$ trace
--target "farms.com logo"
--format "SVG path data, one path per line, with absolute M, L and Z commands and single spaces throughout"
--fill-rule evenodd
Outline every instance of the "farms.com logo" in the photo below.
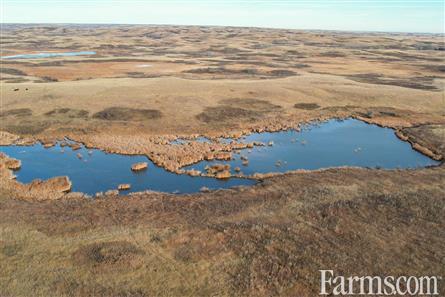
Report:
M 339 296 L 392 296 L 396 295 L 401 296 L 439 296 L 439 287 L 443 278 L 440 276 L 396 276 L 350 276 L 346 277 L 342 276 L 336 276 L 333 270 L 320 270 L 320 295 Z

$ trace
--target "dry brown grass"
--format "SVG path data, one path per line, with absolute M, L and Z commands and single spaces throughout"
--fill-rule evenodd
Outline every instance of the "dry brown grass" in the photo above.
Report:
M 294 106 L 295 108 L 308 110 L 312 110 L 320 108 L 320 106 L 318 104 L 314 103 L 296 103 Z
M 18 138 L 3 131 L 49 140 L 66 136 L 115 152 L 149 155 L 172 171 L 179 165 L 162 161 L 174 159 L 184 163 L 197 161 L 212 150 L 208 144 L 199 143 L 187 149 L 162 143 L 176 135 L 240 133 L 254 129 L 279 128 L 318 118 L 357 116 L 374 123 L 401 128 L 404 135 L 445 156 L 443 144 L 443 45 L 440 35 L 370 34 L 241 28 L 154 26 L 97 26 L 93 27 L 4 25 L 4 54 L 52 51 L 96 50 L 97 56 L 15 61 L 5 61 L 0 84 L 2 95 L 0 140 L 5 144 Z M 343 275 L 444 275 L 445 223 L 443 214 L 445 169 L 443 165 L 436 168 L 404 170 L 333 169 L 272 177 L 253 187 L 179 196 L 156 193 L 88 200 L 76 198 L 39 202 L 13 199 L 9 191 L 0 186 L 0 296 L 95 296 L 311 296 L 319 294 L 318 269 L 332 269 Z
M 140 109 L 117 107 L 110 107 L 105 109 L 94 114 L 93 118 L 102 120 L 113 121 L 136 121 L 152 119 L 161 118 L 163 114 L 159 110 L 147 109 Z
M 352 105 L 364 108 L 379 106 L 426 113 L 423 122 L 436 121 L 443 107 L 442 96 L 444 75 L 440 65 L 444 63 L 442 39 L 435 35 L 367 34 L 243 28 L 164 27 L 150 26 L 98 26 L 90 30 L 82 27 L 62 26 L 51 27 L 6 25 L 3 29 L 5 54 L 16 54 L 40 51 L 63 51 L 94 50 L 98 55 L 34 60 L 4 60 L 5 81 L 28 80 L 24 82 L 9 83 L 2 81 L 3 106 L 5 110 L 29 108 L 32 113 L 19 119 L 8 117 L 2 125 L 10 131 L 22 134 L 35 123 L 38 129 L 29 129 L 31 134 L 57 135 L 71 129 L 85 129 L 89 134 L 113 131 L 117 134 L 139 132 L 145 134 L 180 134 L 224 132 L 228 125 L 204 124 L 199 115 L 225 104 L 232 107 L 265 112 L 268 106 L 281 106 L 281 114 L 298 119 L 307 117 L 307 108 L 294 108 L 294 104 L 311 103 L 327 108 Z M 159 110 L 164 116 L 159 121 L 143 123 L 136 121 L 102 123 L 92 119 L 80 121 L 61 116 L 54 121 L 40 116 L 57 109 L 85 110 L 91 115 L 117 106 L 124 108 Z M 252 116 L 231 117 L 232 128 L 243 129 L 251 123 Z M 36 84 L 43 76 L 60 81 Z M 310 115 L 316 119 L 322 112 L 318 110 Z M 251 100 L 260 100 L 261 109 Z M 230 45 L 220 43 L 227 39 Z
M 332 268 L 342 274 L 413 275 L 443 275 L 444 269 L 441 260 L 444 256 L 444 219 L 442 213 L 445 194 L 442 185 L 445 177 L 444 168 L 392 171 L 357 169 L 332 169 L 325 171 L 301 174 L 292 174 L 267 180 L 261 186 L 184 196 L 145 194 L 131 197 L 91 200 L 64 200 L 48 202 L 26 202 L 8 198 L 4 192 L 0 201 L 1 260 L 0 285 L 3 294 L 16 296 L 160 296 L 314 296 L 319 290 L 318 269 Z

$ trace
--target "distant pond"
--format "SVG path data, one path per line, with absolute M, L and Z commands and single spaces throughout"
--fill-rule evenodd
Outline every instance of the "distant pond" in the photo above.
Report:
M 33 54 L 22 54 L 10 56 L 3 56 L 2 59 L 29 59 L 50 58 L 54 57 L 75 56 L 90 55 L 94 55 L 97 53 L 93 51 L 80 51 L 78 52 L 62 52 L 58 53 L 52 52 L 37 53 Z

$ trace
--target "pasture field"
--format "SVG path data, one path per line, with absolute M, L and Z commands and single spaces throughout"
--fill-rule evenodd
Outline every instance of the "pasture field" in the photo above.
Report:
M 59 190 L 67 185 L 61 181 L 24 185 L 11 178 L 11 160 L 4 156 L 0 160 L 0 296 L 311 296 L 319 295 L 319 269 L 331 269 L 342 275 L 445 275 L 445 168 L 442 161 L 445 154 L 444 43 L 441 34 L 368 33 L 227 27 L 117 25 L 4 25 L 2 31 L 0 145 L 27 144 L 39 141 L 49 146 L 66 138 L 112 153 L 147 155 L 155 164 L 172 172 L 184 174 L 181 167 L 211 158 L 222 159 L 235 152 L 235 144 L 197 142 L 198 138 L 239 137 L 253 132 L 278 131 L 313 121 L 350 117 L 394 129 L 400 139 L 407 141 L 417 150 L 441 162 L 438 166 L 417 169 L 335 168 L 258 176 L 258 185 L 180 195 L 154 192 L 143 192 L 119 197 L 114 190 L 93 198 Z M 10 56 L 47 52 L 58 53 L 92 51 L 96 54 L 25 59 Z M 171 145 L 176 138 L 187 138 L 191 143 Z M 440 294 L 445 295 L 443 283 Z

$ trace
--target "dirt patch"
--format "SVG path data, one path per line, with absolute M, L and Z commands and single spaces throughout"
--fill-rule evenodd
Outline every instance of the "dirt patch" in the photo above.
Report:
M 128 263 L 135 259 L 139 256 L 144 254 L 144 252 L 132 243 L 125 241 L 115 241 L 113 242 L 105 242 L 95 243 L 80 247 L 80 248 L 73 253 L 72 258 L 75 263 L 79 263 L 85 265 L 99 266 L 108 265 L 115 265 L 119 264 Z
M 93 118 L 102 120 L 115 121 L 141 121 L 146 120 L 157 119 L 162 117 L 162 113 L 158 110 L 152 109 L 139 109 L 120 107 L 111 107 L 103 110 L 94 114 Z
M 317 103 L 298 103 L 293 106 L 298 109 L 310 110 L 314 110 L 320 108 L 320 104 L 319 106 Z
M 216 123 L 232 121 L 238 119 L 249 120 L 253 121 L 259 118 L 262 115 L 258 112 L 237 107 L 225 106 L 219 106 L 217 107 L 206 107 L 203 112 L 197 115 L 196 118 L 202 122 L 211 123 Z
M 81 109 L 60 108 L 59 108 L 58 109 L 54 109 L 50 111 L 45 113 L 46 116 L 62 116 L 70 118 L 87 118 L 89 113 L 88 111 Z
M 32 114 L 32 110 L 28 108 L 19 108 L 17 109 L 6 110 L 1 112 L 0 113 L 0 117 L 13 116 L 18 117 L 31 116 Z

